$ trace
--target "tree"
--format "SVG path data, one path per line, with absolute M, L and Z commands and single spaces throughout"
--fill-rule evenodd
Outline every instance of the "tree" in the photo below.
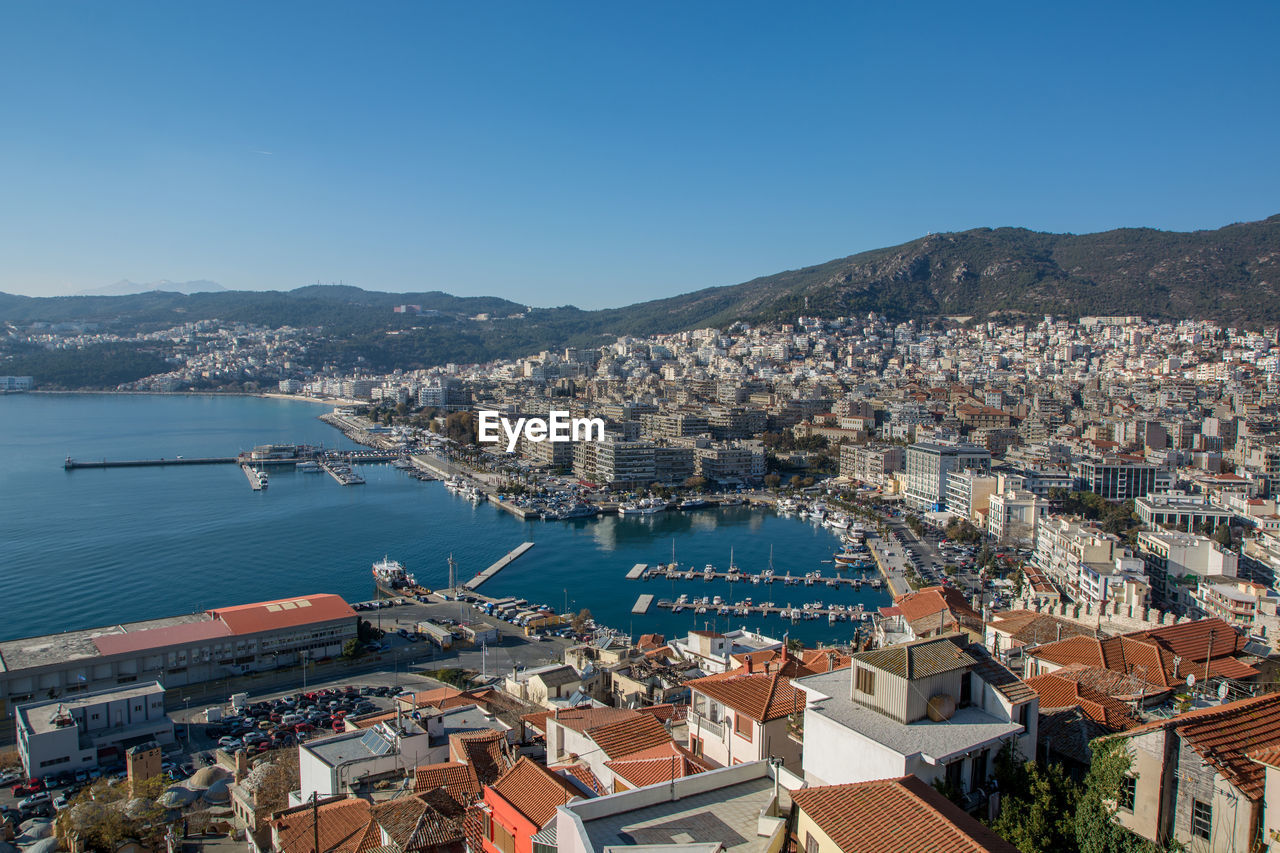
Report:
M 343 644 L 342 657 L 350 659 L 356 658 L 362 656 L 365 650 L 359 639 L 355 638 L 350 638 Z
M 706 478 L 698 475 L 694 475 L 686 479 L 683 483 L 684 487 L 696 491 L 701 491 L 707 487 L 708 482 Z
M 1213 534 L 1213 539 L 1225 548 L 1230 548 L 1233 542 L 1230 524 L 1224 523 L 1219 525 Z
M 781 477 L 773 472 L 764 477 L 764 485 L 770 489 L 775 489 L 779 487 L 781 483 Z
M 585 632 L 587 623 L 592 619 L 591 610 L 584 608 L 573 617 L 572 624 L 574 631 L 578 633 Z
M 1073 848 L 1076 842 L 1074 820 L 1080 788 L 1057 763 L 1041 765 L 1033 761 L 1021 761 L 1010 743 L 997 756 L 995 773 L 1001 793 L 1000 813 L 991 828 L 1024 853 L 1055 853 Z
M 1092 741 L 1092 761 L 1077 803 L 1075 818 L 1075 840 L 1081 853 L 1154 853 L 1158 848 L 1124 828 L 1115 819 L 1122 784 L 1129 775 L 1132 761 L 1127 737 Z

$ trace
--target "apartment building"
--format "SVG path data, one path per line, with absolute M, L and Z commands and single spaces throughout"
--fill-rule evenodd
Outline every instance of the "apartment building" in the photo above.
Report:
M 154 682 L 84 693 L 69 698 L 48 700 L 21 705 L 15 711 L 19 755 L 27 778 L 41 778 L 49 774 L 95 768 L 101 763 L 123 762 L 129 746 L 153 741 L 162 744 L 174 743 L 174 724 L 164 711 L 164 687 Z
M 989 502 L 997 487 L 997 478 L 986 472 L 969 469 L 952 471 L 947 475 L 946 504 L 948 511 L 981 527 L 988 511 Z
M 885 489 L 892 474 L 903 469 L 906 451 L 899 445 L 867 445 L 845 444 L 840 447 L 840 476 L 861 482 L 879 489 Z
M 1073 475 L 1076 489 L 1095 493 L 1110 501 L 1122 501 L 1136 498 L 1168 488 L 1171 484 L 1170 472 L 1148 463 L 1142 457 L 1118 456 L 1079 460 L 1073 467 Z
M 906 492 L 905 497 L 908 505 L 917 510 L 936 511 L 946 509 L 948 475 L 953 471 L 972 469 L 985 472 L 990 470 L 991 456 L 985 448 L 970 444 L 943 444 L 931 442 L 919 442 L 908 447 L 905 452 Z
M 1187 532 L 1195 532 L 1201 529 L 1215 530 L 1221 524 L 1230 523 L 1234 513 L 1228 508 L 1213 504 L 1206 495 L 1195 495 L 1182 492 L 1167 492 L 1169 493 L 1147 495 L 1136 498 L 1134 504 L 1136 513 L 1145 525 L 1155 528 L 1170 528 Z
M 1028 491 L 1009 489 L 1005 491 L 992 493 L 989 498 L 986 519 L 986 530 L 998 543 L 1010 545 L 1028 545 L 1034 543 L 1038 523 L 1047 510 L 1047 504 Z
M 1196 609 L 1196 595 L 1200 582 L 1207 579 L 1213 581 L 1236 578 L 1238 568 L 1238 555 L 1205 536 L 1177 531 L 1141 531 L 1138 537 L 1137 548 L 1139 556 L 1144 560 L 1150 580 L 1153 600 L 1158 606 L 1178 614 L 1192 614 Z

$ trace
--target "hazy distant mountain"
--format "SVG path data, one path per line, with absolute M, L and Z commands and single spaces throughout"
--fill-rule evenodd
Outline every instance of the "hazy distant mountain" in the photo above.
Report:
M 171 292 L 185 294 L 212 292 L 223 292 L 228 289 L 215 282 L 207 280 L 196 280 L 181 282 L 162 280 L 144 283 L 138 283 L 125 279 L 100 288 L 83 290 L 76 293 L 77 296 L 118 296 L 152 292 Z

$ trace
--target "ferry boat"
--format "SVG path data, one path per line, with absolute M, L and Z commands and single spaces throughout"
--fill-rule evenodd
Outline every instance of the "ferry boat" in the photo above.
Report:
M 666 503 L 656 498 L 645 498 L 640 500 L 621 503 L 618 508 L 619 515 L 652 515 L 667 509 Z
M 375 580 L 379 584 L 392 589 L 408 586 L 416 586 L 416 580 L 414 576 L 406 571 L 405 567 L 399 562 L 384 555 L 383 559 L 372 564 L 372 573 Z
M 712 502 L 708 500 L 700 498 L 689 498 L 680 502 L 677 509 L 684 510 L 689 510 L 705 508 L 712 506 Z

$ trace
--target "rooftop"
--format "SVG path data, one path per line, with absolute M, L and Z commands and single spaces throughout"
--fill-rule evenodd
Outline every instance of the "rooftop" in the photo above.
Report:
M 78 694 L 59 699 L 38 701 L 18 706 L 16 713 L 29 732 L 41 733 L 67 727 L 55 725 L 54 720 L 62 711 L 69 715 L 75 710 L 92 707 L 108 702 L 126 700 L 154 695 L 163 695 L 164 689 L 160 682 L 154 681 Z
M 845 727 L 904 756 L 920 755 L 927 763 L 939 764 L 956 755 L 991 744 L 1023 731 L 1022 725 L 1004 721 L 977 707 L 960 708 L 947 721 L 935 722 L 926 718 L 909 724 L 905 724 L 854 702 L 849 696 L 849 675 L 845 670 L 798 679 L 796 684 L 811 695 L 805 714 L 816 713 Z

